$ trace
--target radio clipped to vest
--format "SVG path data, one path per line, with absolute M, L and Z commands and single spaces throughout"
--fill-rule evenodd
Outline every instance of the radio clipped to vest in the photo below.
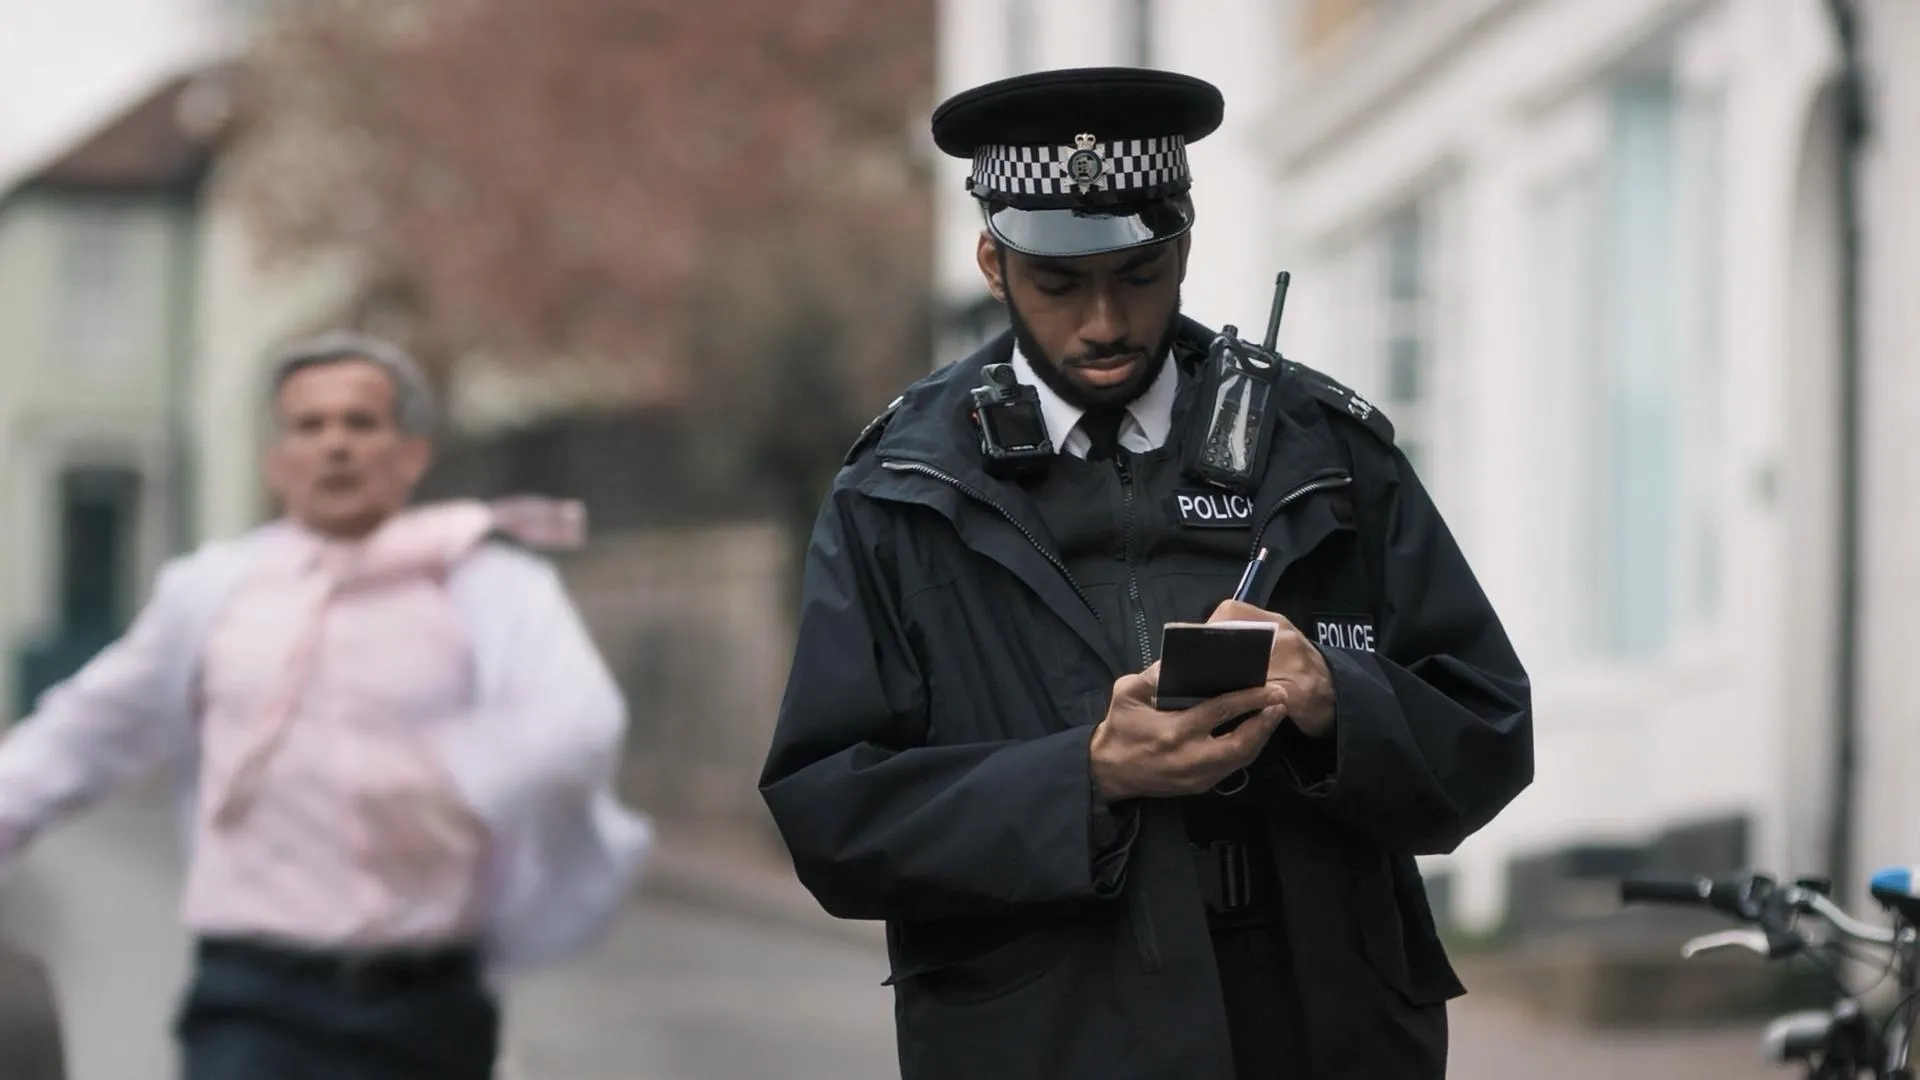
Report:
M 995 363 L 984 367 L 985 384 L 973 390 L 971 417 L 979 434 L 984 466 L 989 475 L 999 478 L 1027 479 L 1043 475 L 1055 454 L 1047 429 L 1038 394 L 1034 387 L 1020 383 L 1011 363 Z
M 1189 479 L 1247 496 L 1257 488 L 1275 420 L 1277 386 L 1283 365 L 1276 348 L 1278 330 L 1291 274 L 1279 272 L 1265 339 L 1258 344 L 1240 339 L 1235 326 L 1226 325 L 1212 343 L 1202 371 L 1202 381 L 1191 412 L 1182 470 Z

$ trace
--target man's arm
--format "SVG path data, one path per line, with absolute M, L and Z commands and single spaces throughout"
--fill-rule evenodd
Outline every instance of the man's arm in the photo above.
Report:
M 33 713 L 20 721 L 0 743 L 0 858 L 19 852 L 42 828 L 76 812 L 162 764 L 179 749 L 190 717 L 178 714 L 185 701 L 175 688 L 186 686 L 191 673 L 169 670 L 179 652 L 176 639 L 187 630 L 182 608 L 190 602 L 181 563 L 170 563 L 159 573 L 152 598 L 123 637 L 99 653 L 77 673 L 43 693 Z
M 553 567 L 542 559 L 501 546 L 488 545 L 475 552 L 453 578 L 454 600 L 478 629 L 479 697 L 474 712 L 436 730 L 436 753 L 465 803 L 495 831 L 551 807 L 577 806 L 611 781 L 627 724 L 626 704 Z
M 888 587 L 850 509 L 851 494 L 836 491 L 820 512 L 807 554 L 796 653 L 760 787 L 801 879 L 829 913 L 845 918 L 927 919 L 992 915 L 1047 902 L 1113 895 L 1118 890 L 1123 847 L 1135 827 L 1129 816 L 1114 820 L 1096 809 L 1089 769 L 1089 727 L 1077 727 L 1034 740 L 928 746 L 926 684 Z
M 1386 847 L 1415 854 L 1448 852 L 1488 822 L 1533 780 L 1530 683 L 1503 628 L 1435 505 L 1397 449 L 1382 495 L 1370 510 L 1375 531 L 1361 540 L 1375 545 L 1383 599 L 1377 652 L 1322 647 L 1334 697 L 1333 731 L 1322 738 L 1309 738 L 1291 724 L 1281 727 L 1263 763 L 1332 816 Z

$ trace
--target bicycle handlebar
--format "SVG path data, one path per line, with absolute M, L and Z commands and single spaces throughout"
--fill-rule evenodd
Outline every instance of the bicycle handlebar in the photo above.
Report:
M 1720 879 L 1698 876 L 1690 878 L 1627 878 L 1621 882 L 1620 893 L 1623 903 L 1659 903 L 1709 907 L 1743 922 L 1757 924 L 1772 930 L 1785 930 L 1793 913 L 1809 913 L 1818 915 L 1846 937 L 1873 945 L 1892 945 L 1898 937 L 1894 929 L 1867 923 L 1852 917 L 1821 892 L 1799 885 L 1776 886 L 1771 879 L 1756 874 Z
M 1657 903 L 1699 905 L 1708 903 L 1713 890 L 1713 882 L 1703 876 L 1689 879 L 1628 878 L 1621 883 L 1621 900 L 1627 903 Z
M 1819 914 L 1844 935 L 1866 943 L 1888 945 L 1896 942 L 1897 934 L 1894 929 L 1866 923 L 1853 918 L 1823 894 L 1796 888 L 1792 891 L 1798 895 L 1791 898 L 1797 907 Z

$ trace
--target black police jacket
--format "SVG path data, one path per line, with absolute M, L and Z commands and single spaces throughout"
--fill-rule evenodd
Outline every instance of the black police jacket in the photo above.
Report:
M 760 788 L 803 882 L 832 915 L 886 921 L 901 1068 L 904 1080 L 1232 1078 L 1233 1070 L 1218 976 L 1185 828 L 1174 802 L 1141 798 L 1113 809 L 1123 827 L 1103 858 L 1095 848 L 1088 748 L 1123 662 L 1022 511 L 1018 487 L 986 475 L 966 410 L 984 365 L 1010 355 L 1006 337 L 916 384 L 860 438 L 821 509 L 806 558 L 797 647 Z M 1291 364 L 1253 520 L 1270 556 L 1252 599 L 1304 626 L 1316 611 L 1365 612 L 1373 630 L 1323 647 L 1338 700 L 1334 735 L 1312 741 L 1284 723 L 1250 772 L 1278 869 L 1312 1061 L 1297 1075 L 1318 1080 L 1442 1077 L 1446 1052 L 1445 1002 L 1463 991 L 1440 944 L 1413 856 L 1448 851 L 1498 813 L 1533 777 L 1529 680 L 1443 520 L 1372 406 L 1319 374 Z M 1211 333 L 1184 319 L 1178 347 L 1186 363 L 1205 349 Z

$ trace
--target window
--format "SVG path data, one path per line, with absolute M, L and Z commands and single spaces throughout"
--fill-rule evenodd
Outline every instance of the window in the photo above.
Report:
M 1346 245 L 1332 260 L 1332 276 L 1341 299 L 1339 324 L 1345 328 L 1327 361 L 1329 371 L 1378 404 L 1394 424 L 1397 445 L 1419 471 L 1431 467 L 1438 420 L 1438 381 L 1437 368 L 1439 331 L 1436 257 L 1439 192 L 1433 192 L 1399 206 Z
M 1674 590 L 1672 548 L 1675 503 L 1674 470 L 1678 456 L 1672 412 L 1678 388 L 1674 371 L 1678 298 L 1672 240 L 1676 225 L 1674 119 L 1672 83 L 1658 74 L 1623 79 L 1612 90 L 1603 218 L 1603 305 L 1600 364 L 1604 379 L 1600 400 L 1606 474 L 1601 495 L 1607 510 L 1601 522 L 1606 593 L 1603 597 L 1603 641 L 1611 653 L 1630 657 L 1654 654 L 1666 645 Z
M 132 576 L 133 539 L 138 517 L 139 473 L 127 468 L 74 468 L 61 475 L 61 534 L 60 621 L 62 632 L 96 637 L 120 631 L 129 609 L 127 585 Z
M 1653 657 L 1668 649 L 1678 632 L 1712 622 L 1719 605 L 1721 396 L 1719 355 L 1718 105 L 1710 99 L 1689 99 L 1664 70 L 1623 75 L 1608 90 L 1604 161 L 1543 191 L 1534 204 L 1536 345 L 1562 421 L 1549 438 L 1558 494 L 1542 510 L 1558 517 L 1558 591 L 1568 595 L 1567 643 L 1579 652 L 1629 660 Z
M 133 255 L 128 215 L 111 206 L 77 206 L 63 218 L 55 309 L 58 360 L 88 372 L 115 372 L 134 356 L 133 328 L 136 324 L 131 261 Z
M 1543 187 L 1532 203 L 1535 291 L 1526 313 L 1532 318 L 1532 357 L 1545 399 L 1541 426 L 1534 431 L 1544 476 L 1534 507 L 1543 536 L 1538 546 L 1549 609 L 1563 614 L 1555 623 L 1556 649 L 1563 655 L 1581 656 L 1599 651 L 1601 606 L 1607 585 L 1602 569 L 1601 524 L 1606 502 L 1596 496 L 1604 483 L 1596 402 L 1603 388 L 1598 361 L 1598 183 L 1590 169 L 1580 169 Z
M 1429 372 L 1433 349 L 1430 304 L 1429 232 L 1426 212 L 1415 202 L 1390 215 L 1383 230 L 1381 260 L 1384 340 L 1381 344 L 1382 373 L 1376 384 L 1383 403 L 1395 423 L 1398 443 L 1417 469 L 1426 458 L 1431 425 L 1427 417 L 1431 378 Z

